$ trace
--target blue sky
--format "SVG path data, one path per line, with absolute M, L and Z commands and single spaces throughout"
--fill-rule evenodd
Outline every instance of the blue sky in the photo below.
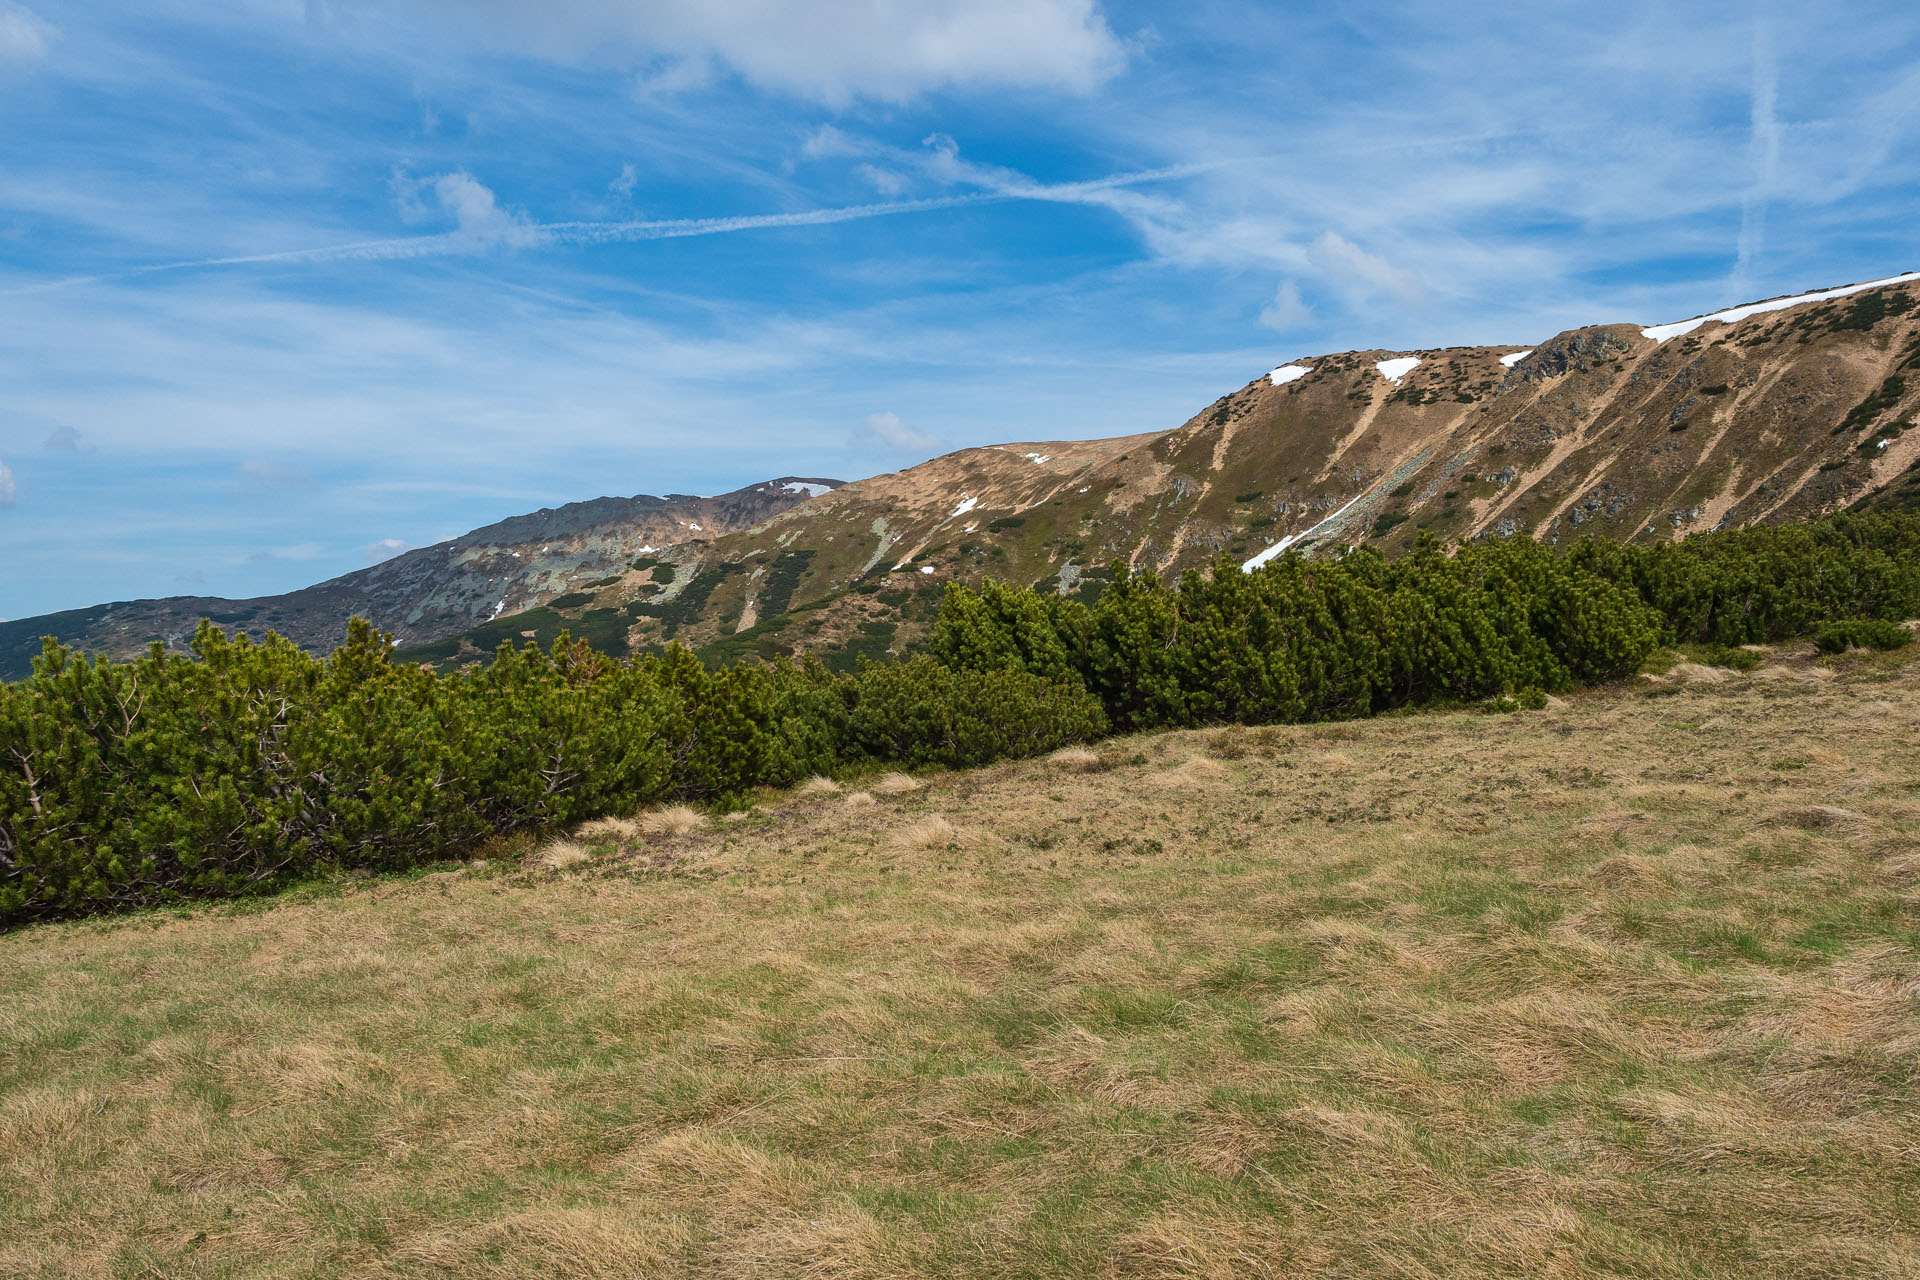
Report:
M 1580 323 L 1672 320 L 1731 303 L 1920 268 L 1920 13 L 1909 3 L 1307 4 L 1058 0 L 0 0 L 0 617 L 163 593 L 250 595 L 301 586 L 507 515 L 605 493 L 716 492 L 785 473 L 860 478 L 963 445 L 1165 429 L 1283 360 L 1335 349 L 1533 342 Z

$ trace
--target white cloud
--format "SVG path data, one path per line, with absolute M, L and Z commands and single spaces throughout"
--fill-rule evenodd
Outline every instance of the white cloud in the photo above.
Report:
M 1736 295 L 1751 292 L 1753 270 L 1764 246 L 1768 199 L 1780 173 L 1782 131 L 1777 115 L 1779 76 L 1766 25 L 1757 24 L 1753 36 L 1753 86 L 1750 103 L 1750 149 L 1754 166 L 1752 185 L 1743 200 L 1740 229 L 1731 286 Z
M 1297 282 L 1288 279 L 1279 286 L 1274 297 L 1262 310 L 1259 317 L 1261 323 L 1268 328 L 1283 332 L 1300 328 L 1314 320 L 1313 310 L 1303 299 Z
M 896 199 L 906 194 L 912 184 L 910 179 L 905 175 L 893 170 L 870 164 L 861 164 L 857 169 L 881 196 L 890 199 Z
M 704 56 L 672 59 L 661 69 L 643 75 L 634 84 L 636 95 L 642 99 L 692 92 L 708 87 L 716 79 L 716 69 L 711 58 Z
M 1337 233 L 1328 230 L 1314 241 L 1308 252 L 1309 261 L 1331 281 L 1345 290 L 1358 296 L 1385 294 L 1399 302 L 1413 304 L 1424 300 L 1426 289 L 1417 273 L 1396 266 L 1380 255 L 1364 250 Z
M 381 539 L 367 545 L 362 549 L 368 564 L 375 564 L 387 560 L 412 549 L 412 545 L 403 540 L 390 537 Z
M 17 501 L 17 485 L 12 471 L 4 461 L 0 461 L 0 508 L 13 507 Z
M 376 5 L 370 0 L 309 0 L 308 10 L 337 31 L 366 30 L 407 9 L 425 21 L 429 39 L 475 38 L 488 47 L 573 64 L 630 66 L 651 71 L 641 86 L 698 87 L 707 61 L 719 61 L 756 87 L 841 107 L 860 97 L 901 103 L 933 90 L 1016 88 L 1088 92 L 1112 76 L 1125 62 L 1126 51 L 1092 0 L 918 0 L 914 3 L 876 3 L 872 0 L 649 0 L 553 0 L 536 6 L 520 0 L 408 0 L 403 6 Z
M 622 197 L 629 197 L 637 187 L 638 181 L 637 169 L 633 163 L 625 162 L 620 173 L 609 186 L 609 192 Z
M 54 29 L 30 10 L 20 5 L 0 0 L 0 62 L 33 62 L 45 57 Z
M 936 452 L 945 447 L 945 442 L 938 436 L 919 430 L 905 423 L 894 412 L 877 412 L 867 416 L 861 427 L 854 434 L 855 447 L 869 447 L 877 445 L 891 452 L 925 454 Z
M 494 245 L 514 245 L 524 247 L 540 240 L 540 233 L 524 215 L 502 208 L 492 190 L 462 170 L 418 179 L 397 171 L 389 181 L 402 219 L 415 224 L 438 218 L 451 219 L 457 229 L 445 238 L 451 247 L 474 247 Z M 630 164 L 622 175 L 623 181 L 632 169 Z
M 814 160 L 837 157 L 853 157 L 867 155 L 879 149 L 876 144 L 848 133 L 832 125 L 822 125 L 809 134 L 802 144 L 801 153 L 804 158 Z

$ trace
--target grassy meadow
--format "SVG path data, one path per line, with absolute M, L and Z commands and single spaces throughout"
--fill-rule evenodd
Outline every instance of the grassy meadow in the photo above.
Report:
M 1330 725 L 1160 733 L 973 772 L 815 783 L 723 819 L 669 809 L 403 879 L 340 880 L 266 900 L 20 929 L 0 938 L 0 1276 L 703 1277 L 1920 1277 L 1920 665 L 1911 652 L 1818 659 L 1801 644 L 1744 673 L 1683 663 L 1656 677 L 1514 714 L 1425 713 Z

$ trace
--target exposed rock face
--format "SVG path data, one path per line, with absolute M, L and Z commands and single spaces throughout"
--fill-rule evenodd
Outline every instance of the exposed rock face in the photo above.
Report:
M 1627 335 L 1638 335 L 1630 326 L 1610 326 L 1573 331 L 1560 335 L 1542 344 L 1515 369 L 1519 377 L 1525 382 L 1537 382 L 1560 377 L 1573 372 L 1587 372 L 1603 363 L 1631 354 L 1635 348 Z

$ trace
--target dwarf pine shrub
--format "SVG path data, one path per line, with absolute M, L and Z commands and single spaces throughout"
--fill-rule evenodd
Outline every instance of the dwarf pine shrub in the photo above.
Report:
M 48 639 L 29 680 L 0 684 L 0 923 L 253 892 L 326 869 L 395 870 L 446 857 L 492 833 L 553 828 L 670 801 L 729 807 L 755 786 L 786 786 L 852 763 L 960 767 L 1049 752 L 1112 731 L 1206 724 L 1328 721 L 1424 703 L 1540 705 L 1549 693 L 1630 675 L 1660 643 L 1724 648 L 1815 633 L 1823 649 L 1905 644 L 1899 620 L 1920 616 L 1920 513 L 1843 515 L 1804 526 L 1723 531 L 1645 547 L 1586 541 L 1562 551 L 1522 538 L 1446 550 L 1428 535 L 1395 560 L 1366 547 L 1329 562 L 1288 555 L 1249 575 L 1227 558 L 1169 583 L 1114 563 L 1092 600 L 989 582 L 978 589 L 949 584 L 924 655 L 835 673 L 816 659 L 709 669 L 679 645 L 660 655 L 615 660 L 564 634 L 547 649 L 503 644 L 489 664 L 443 676 L 393 659 L 391 641 L 356 618 L 341 648 L 322 660 L 273 635 L 258 644 L 203 621 L 188 656 L 152 649 L 134 662 L 91 661 Z
M 1049 751 L 1105 732 L 1100 707 L 1082 690 L 1017 671 L 951 670 L 923 660 L 833 675 L 817 662 L 709 670 L 680 646 L 662 656 L 614 661 L 565 636 L 547 651 L 503 645 L 490 664 L 444 676 L 392 661 L 390 641 L 356 618 L 341 649 L 319 660 L 278 636 L 257 644 L 202 622 L 189 656 L 152 651 L 134 662 L 90 661 L 49 640 L 28 681 L 0 685 L 0 922 L 246 894 L 328 869 L 396 870 L 444 857 L 490 833 L 553 828 L 677 799 L 726 807 L 756 785 L 786 785 L 858 760 L 961 766 Z

